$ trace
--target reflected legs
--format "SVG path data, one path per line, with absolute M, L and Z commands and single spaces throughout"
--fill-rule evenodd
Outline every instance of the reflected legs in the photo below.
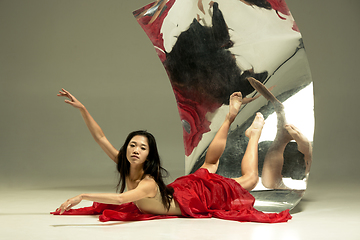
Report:
M 286 124 L 279 128 L 278 126 L 278 132 L 275 139 L 269 149 L 265 157 L 262 174 L 262 182 L 265 187 L 273 189 L 287 189 L 287 186 L 283 183 L 281 171 L 282 171 L 284 160 L 283 154 L 286 146 L 291 140 L 295 140 L 298 147 L 298 151 L 304 155 L 305 166 L 306 166 L 305 172 L 306 176 L 309 173 L 312 159 L 312 146 L 310 142 L 294 125 L 290 124 Z M 279 123 L 279 116 L 278 121 Z M 285 120 L 285 118 L 282 119 Z
M 312 147 L 310 142 L 293 124 L 287 124 L 285 116 L 284 108 L 281 102 L 277 100 L 275 96 L 260 82 L 253 78 L 247 78 L 253 87 L 275 106 L 274 107 L 277 117 L 277 131 L 276 136 L 265 157 L 262 173 L 262 182 L 265 187 L 273 189 L 286 189 L 287 187 L 283 182 L 281 174 L 284 162 L 284 158 L 283 154 L 286 146 L 291 140 L 295 140 L 298 146 L 298 151 L 304 154 L 304 159 L 306 167 L 305 174 L 309 174 L 312 157 Z
M 281 102 L 277 100 L 275 96 L 260 82 L 253 78 L 248 78 L 248 80 L 253 87 L 268 100 L 274 105 L 274 108 L 277 115 L 277 131 L 276 136 L 267 153 L 264 161 L 262 173 L 262 183 L 265 187 L 269 188 L 273 188 L 280 189 L 286 188 L 282 180 L 282 171 L 284 160 L 283 154 L 286 146 L 292 139 L 291 135 L 287 131 L 285 128 L 286 122 L 284 108 Z
M 298 151 L 304 154 L 305 166 L 306 166 L 305 173 L 307 175 L 309 173 L 312 161 L 312 146 L 311 142 L 307 139 L 305 135 L 300 132 L 300 130 L 293 125 L 291 124 L 287 124 L 285 127 L 288 132 L 296 142 L 298 146 Z
M 281 174 L 284 162 L 284 150 L 288 143 L 292 140 L 296 141 L 300 152 L 304 154 L 304 158 L 306 166 L 305 174 L 309 173 L 312 156 L 312 148 L 311 144 L 305 136 L 292 124 L 287 124 L 283 105 L 272 94 L 264 85 L 255 79 L 249 77 L 249 81 L 253 87 L 273 104 L 277 115 L 277 131 L 276 136 L 265 157 L 262 173 L 262 182 L 265 187 L 273 189 L 285 189 L 287 188 L 282 179 L 283 177 Z M 258 182 L 258 143 L 264 123 L 264 119 L 261 113 L 257 113 L 252 125 L 245 131 L 245 135 L 249 138 L 249 140 L 241 165 L 242 176 L 238 178 L 232 178 L 236 181 L 244 188 L 249 191 L 253 189 Z M 243 101 L 241 93 L 237 92 L 230 96 L 229 112 L 225 120 L 209 146 L 204 163 L 201 168 L 206 168 L 211 174 L 217 171 L 219 160 L 225 149 L 230 126 L 237 115 Z
M 282 174 L 281 174 L 284 162 L 283 154 L 286 146 L 293 138 L 288 132 L 286 128 L 286 121 L 284 111 L 276 111 L 277 117 L 277 132 L 276 136 L 267 153 L 264 161 L 262 175 L 262 182 L 265 187 L 270 188 L 279 189 L 283 189 L 288 188 L 284 184 L 282 180 Z
M 234 178 L 241 186 L 249 191 L 253 189 L 256 185 L 259 179 L 258 174 L 258 143 L 264 123 L 264 119 L 261 113 L 257 113 L 255 118 L 251 126 L 246 130 L 245 135 L 249 138 L 249 142 L 242 161 L 241 166 L 242 176 L 238 178 Z M 209 146 L 205 159 L 205 161 L 201 168 L 206 168 L 209 172 L 214 173 L 216 172 L 219 162 L 221 156 L 225 149 L 229 129 L 231 124 L 234 120 L 241 106 L 242 102 L 241 92 L 231 94 L 230 98 L 229 111 L 224 122 L 215 136 L 213 140 Z

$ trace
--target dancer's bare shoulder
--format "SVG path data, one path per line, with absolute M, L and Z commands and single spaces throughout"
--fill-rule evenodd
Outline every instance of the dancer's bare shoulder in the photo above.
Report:
M 149 176 L 145 176 L 139 183 L 135 189 L 139 191 L 142 191 L 146 197 L 155 197 L 155 196 L 157 193 L 158 186 L 156 182 L 153 178 Z
M 128 190 L 126 192 L 122 193 L 123 199 L 124 197 L 124 202 L 132 202 L 137 201 L 144 198 L 154 197 L 156 195 L 158 187 L 157 184 L 153 178 L 144 176 L 146 177 L 142 178 L 144 179 L 131 181 L 130 179 L 127 179 L 126 184 Z

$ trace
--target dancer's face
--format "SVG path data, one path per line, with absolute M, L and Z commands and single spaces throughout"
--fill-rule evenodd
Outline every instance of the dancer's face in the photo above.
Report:
M 142 164 L 146 161 L 149 153 L 149 149 L 148 140 L 145 136 L 137 135 L 132 138 L 129 143 L 127 147 L 127 158 L 131 165 L 132 164 L 140 165 Z

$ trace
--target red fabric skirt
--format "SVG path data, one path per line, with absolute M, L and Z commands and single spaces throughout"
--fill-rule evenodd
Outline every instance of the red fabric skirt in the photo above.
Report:
M 89 215 L 100 214 L 99 220 L 103 222 L 112 220 L 119 221 L 134 221 L 182 217 L 205 218 L 213 217 L 244 222 L 259 222 L 270 223 L 285 222 L 292 218 L 288 210 L 278 213 L 264 213 L 257 210 L 253 207 L 255 199 L 252 195 L 233 179 L 226 178 L 216 174 L 209 173 L 207 169 L 198 169 L 195 173 L 178 178 L 174 182 L 168 185 L 174 188 L 174 199 L 178 202 L 183 216 L 156 215 L 143 213 L 132 203 L 117 205 L 105 204 L 94 202 L 92 206 L 78 209 L 72 209 L 64 213 L 64 215 Z M 56 211 L 51 214 L 58 215 L 60 211 Z

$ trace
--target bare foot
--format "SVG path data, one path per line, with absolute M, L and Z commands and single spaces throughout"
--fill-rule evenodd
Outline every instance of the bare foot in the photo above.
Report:
M 252 77 L 246 78 L 253 87 L 256 90 L 262 95 L 269 101 L 273 104 L 275 111 L 278 112 L 282 111 L 284 108 L 284 107 L 280 101 L 276 98 L 264 84 Z
M 255 136 L 260 137 L 262 129 L 265 123 L 265 121 L 263 115 L 259 112 L 257 112 L 254 120 L 252 124 L 245 132 L 245 137 L 246 135 L 249 139 L 251 136 Z
M 239 0 L 249 6 L 252 6 L 252 4 L 247 2 L 246 0 Z
M 233 122 L 237 115 L 239 111 L 242 104 L 242 96 L 241 92 L 235 92 L 230 96 L 229 105 L 229 112 L 227 115 L 228 118 L 231 123 Z
M 276 136 L 274 140 L 274 146 L 284 145 L 284 146 L 292 140 L 294 139 L 289 133 L 286 128 L 287 123 L 284 111 L 278 111 L 277 113 L 276 111 L 277 119 L 277 131 Z
M 198 7 L 200 11 L 204 14 L 205 14 L 204 8 L 203 5 L 202 0 L 198 0 Z

